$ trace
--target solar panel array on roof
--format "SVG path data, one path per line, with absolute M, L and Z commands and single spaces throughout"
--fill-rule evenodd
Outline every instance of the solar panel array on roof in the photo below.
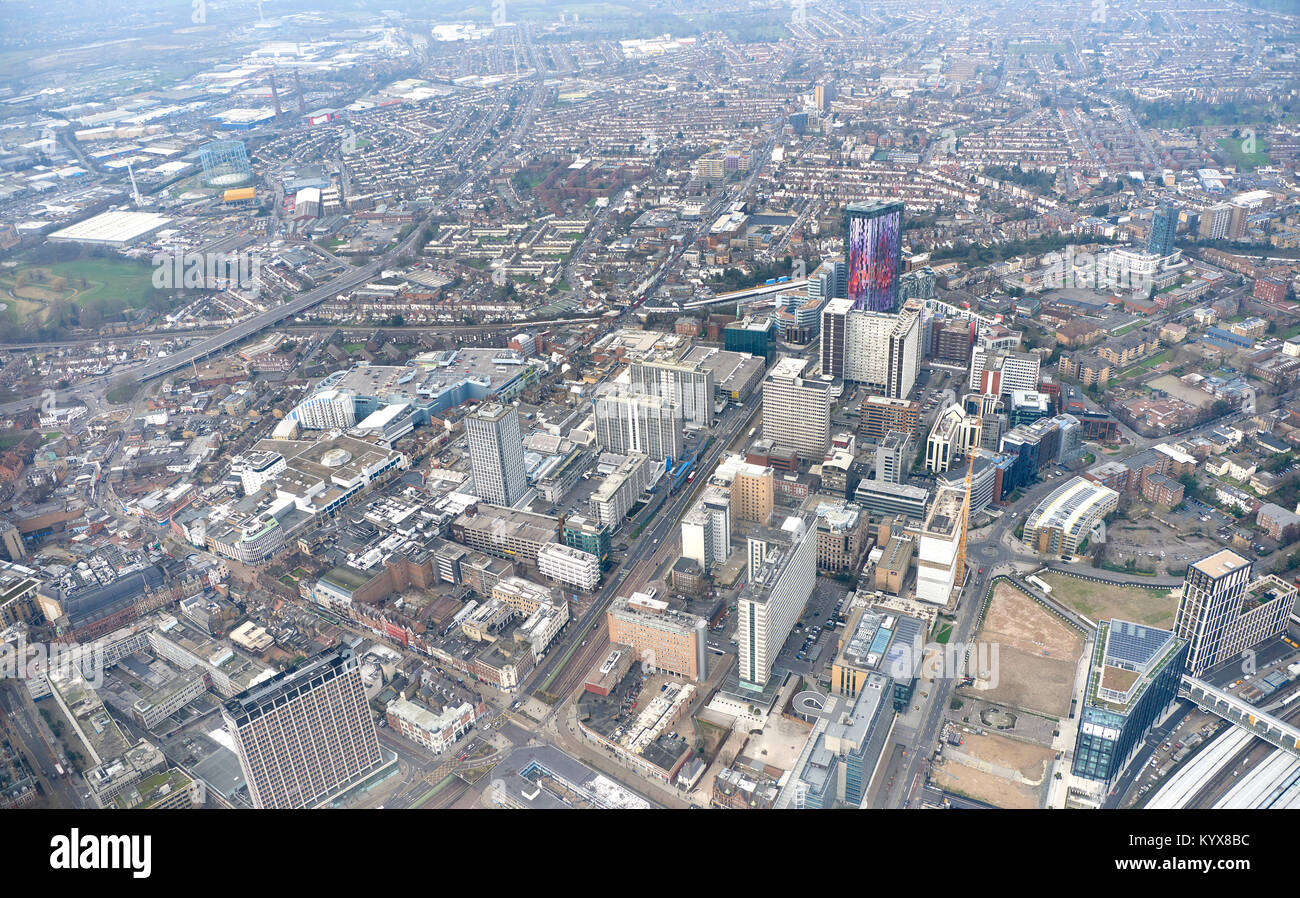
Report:
M 1144 668 L 1174 635 L 1169 631 L 1124 621 L 1112 621 L 1106 651 L 1107 663 L 1120 662 L 1139 668 Z

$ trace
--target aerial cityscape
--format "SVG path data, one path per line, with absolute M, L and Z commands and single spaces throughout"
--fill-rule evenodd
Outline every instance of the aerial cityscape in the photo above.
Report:
M 5 0 L 0 3 L 0 809 L 152 809 L 1300 809 L 1300 3 L 1283 0 L 669 0 L 653 3 L 429 0 Z

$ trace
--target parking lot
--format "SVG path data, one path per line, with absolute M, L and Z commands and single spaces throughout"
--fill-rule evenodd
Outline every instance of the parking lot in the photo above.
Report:
M 779 654 L 777 661 L 778 665 L 797 673 L 816 677 L 829 668 L 834 659 L 839 635 L 833 621 L 848 610 L 845 606 L 850 590 L 849 585 L 824 577 L 819 577 L 803 613 Z
M 1151 514 L 1131 521 L 1121 518 L 1107 528 L 1107 560 L 1113 564 L 1124 564 L 1132 560 L 1140 570 L 1181 575 L 1188 565 L 1210 554 L 1224 544 L 1231 543 L 1237 524 L 1231 516 L 1189 498 L 1181 511 L 1154 509 Z M 1256 555 L 1267 553 L 1271 548 L 1252 548 Z
M 1187 497 L 1183 509 L 1167 512 L 1171 522 L 1181 523 L 1186 522 L 1189 527 L 1194 527 L 1195 522 L 1199 522 L 1217 530 L 1234 525 L 1237 521 L 1233 516 L 1191 497 Z

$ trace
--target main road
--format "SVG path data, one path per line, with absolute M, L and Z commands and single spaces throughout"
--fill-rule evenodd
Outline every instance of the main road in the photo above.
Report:
M 1015 524 L 1025 509 L 1033 507 L 1044 495 L 1061 484 L 1057 480 L 1045 480 L 1030 487 L 1016 505 L 1008 508 L 982 539 L 968 542 L 967 562 L 974 572 L 962 593 L 950 643 L 968 643 L 986 590 L 997 569 L 1023 558 L 1010 544 Z M 895 788 L 886 800 L 889 807 L 908 807 L 919 795 L 925 784 L 920 781 L 933 751 L 956 683 L 956 671 L 943 670 L 941 676 L 931 681 L 919 680 L 917 690 L 925 690 L 928 684 L 929 697 L 925 699 L 920 726 L 913 737 L 907 738 L 909 753 L 903 776 L 895 779 Z
M 603 635 L 603 631 L 593 634 L 593 624 L 598 623 L 613 599 L 623 588 L 635 569 L 648 558 L 652 558 L 662 542 L 676 525 L 682 513 L 706 482 L 708 476 L 697 476 L 694 483 L 662 506 L 656 514 L 657 520 L 632 542 L 625 561 L 579 621 L 569 641 Z M 761 407 L 756 405 L 746 414 L 739 410 L 729 410 L 729 421 L 725 423 L 704 456 L 697 461 L 695 470 L 707 475 L 720 457 L 751 422 Z M 574 663 L 577 656 L 585 657 L 591 654 L 576 651 L 564 652 L 557 646 L 534 672 L 524 691 L 532 692 L 546 682 L 557 669 Z M 539 730 L 564 706 L 568 698 L 567 694 L 556 695 L 552 709 L 539 723 Z M 659 488 L 671 489 L 670 482 L 666 482 Z

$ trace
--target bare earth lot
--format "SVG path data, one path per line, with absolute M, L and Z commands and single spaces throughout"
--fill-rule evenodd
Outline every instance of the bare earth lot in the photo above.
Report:
M 1040 806 L 1046 780 L 1054 754 L 1051 749 L 1027 744 L 998 735 L 989 734 L 981 735 L 965 734 L 964 744 L 953 752 L 945 751 L 946 762 L 933 770 L 934 779 L 941 787 L 999 807 L 1015 809 L 1032 809 Z M 968 758 L 974 765 L 962 761 L 962 756 Z M 984 764 L 991 765 L 982 770 Z
M 1201 390 L 1183 384 L 1178 378 L 1170 374 L 1167 374 L 1147 382 L 1149 386 L 1167 392 L 1172 396 L 1201 408 L 1211 406 L 1215 400 L 1213 396 Z
M 996 679 L 977 683 L 992 688 L 975 689 L 971 694 L 983 700 L 1063 718 L 1068 714 L 1077 663 L 1083 648 L 1083 636 L 1014 587 L 998 582 L 977 641 L 997 646 Z

